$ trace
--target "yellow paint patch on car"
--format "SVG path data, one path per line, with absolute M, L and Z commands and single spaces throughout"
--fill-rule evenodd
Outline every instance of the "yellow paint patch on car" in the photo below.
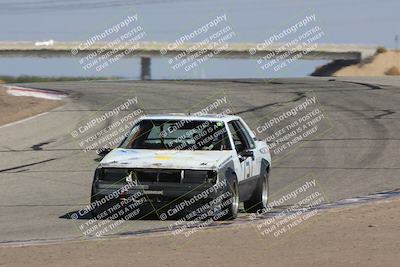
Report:
M 173 158 L 169 155 L 155 155 L 155 159 L 158 160 L 170 160 Z

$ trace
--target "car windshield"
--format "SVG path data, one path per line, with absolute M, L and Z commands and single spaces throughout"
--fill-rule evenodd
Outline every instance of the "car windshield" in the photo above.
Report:
M 120 147 L 130 149 L 146 149 L 169 150 L 231 150 L 231 146 L 229 140 L 225 125 L 222 121 L 190 120 L 142 120 L 135 125 L 127 138 L 122 143 Z

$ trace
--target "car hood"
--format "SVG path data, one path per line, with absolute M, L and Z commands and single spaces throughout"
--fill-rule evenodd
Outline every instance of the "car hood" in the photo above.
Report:
M 232 151 L 199 151 L 181 150 L 177 151 L 171 150 L 158 150 L 136 149 L 123 149 L 119 148 L 112 151 L 104 157 L 100 163 L 101 167 L 132 168 L 149 168 L 172 169 L 217 169 L 229 159 L 232 155 Z

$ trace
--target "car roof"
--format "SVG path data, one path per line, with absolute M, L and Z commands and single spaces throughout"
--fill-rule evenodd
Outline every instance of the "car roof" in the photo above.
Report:
M 233 120 L 239 119 L 239 116 L 232 115 L 216 114 L 199 114 L 177 113 L 170 113 L 168 114 L 153 114 L 145 115 L 141 118 L 143 119 L 160 120 L 192 120 L 213 121 L 225 121 L 227 122 Z

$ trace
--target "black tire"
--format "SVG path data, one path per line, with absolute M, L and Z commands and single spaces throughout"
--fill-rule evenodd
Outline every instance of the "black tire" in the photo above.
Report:
M 257 185 L 250 199 L 249 200 L 244 202 L 244 209 L 249 213 L 254 213 L 258 211 L 259 210 L 266 209 L 267 207 L 269 196 L 269 174 L 267 170 L 265 170 L 263 174 L 258 178 Z
M 95 208 L 91 209 L 92 218 L 94 218 L 98 219 L 98 216 L 106 210 L 107 210 L 107 206 L 106 208 L 105 205 L 97 206 L 95 205 L 94 204 Z M 93 204 L 96 200 L 96 198 L 92 196 L 91 199 L 91 203 L 89 204 L 93 205 Z
M 217 213 L 214 217 L 217 220 L 232 220 L 236 218 L 237 218 L 238 213 L 239 209 L 239 190 L 237 178 L 236 176 L 233 176 L 227 184 L 227 186 L 225 192 L 229 192 L 230 194 L 228 197 L 224 198 L 223 202 L 224 202 L 228 201 L 229 205 L 223 206 L 221 211 Z
M 97 201 L 101 201 L 102 198 L 98 196 L 94 188 L 94 185 L 92 185 L 92 188 L 90 201 L 91 207 L 92 205 L 96 208 L 92 208 L 90 212 L 91 212 L 92 218 L 100 219 L 97 217 L 109 208 L 112 207 L 114 203 L 109 202 L 111 201 L 106 202 L 106 203 L 99 206 L 93 204 Z M 110 216 L 109 214 L 107 217 L 101 219 L 104 219 Z
M 90 210 L 92 211 L 91 212 L 92 218 L 95 218 L 99 220 L 108 219 L 118 213 L 118 211 L 122 208 L 119 208 L 115 209 L 115 205 L 119 204 L 120 202 L 117 200 L 113 200 L 111 201 L 107 201 L 106 203 L 99 206 L 95 206 L 95 208 Z M 108 211 L 109 208 L 114 208 L 114 210 L 112 211 Z M 118 215 L 115 216 L 117 216 L 116 219 L 120 219 Z M 91 204 L 93 203 L 92 201 Z
M 94 183 L 93 181 L 92 186 L 90 201 L 90 202 L 91 207 L 96 200 L 97 200 L 96 193 L 94 187 Z M 91 212 L 92 218 L 96 218 L 99 214 L 103 212 L 103 210 L 102 210 L 98 207 L 94 208 L 92 208 L 90 212 Z

